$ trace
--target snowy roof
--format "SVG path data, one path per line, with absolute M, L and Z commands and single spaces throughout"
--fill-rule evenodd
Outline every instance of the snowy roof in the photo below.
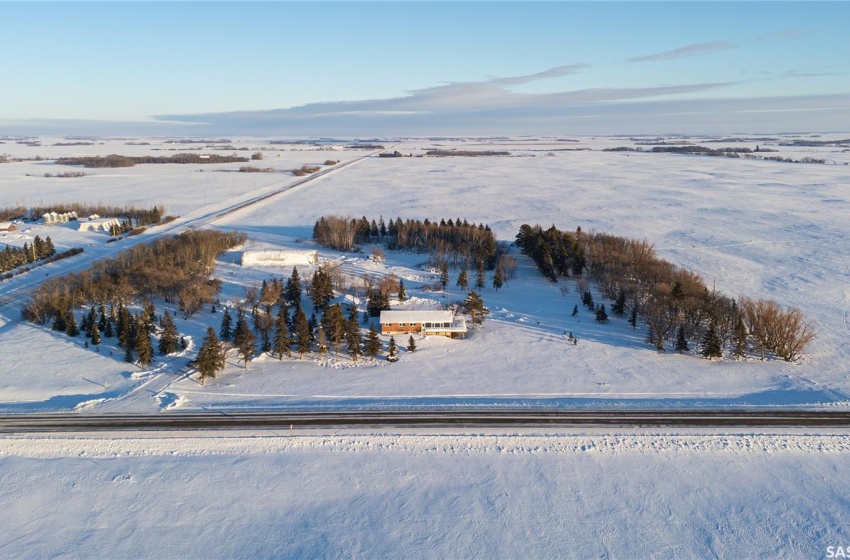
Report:
M 411 310 L 407 311 L 381 311 L 380 318 L 380 323 L 401 323 L 424 322 L 452 322 L 453 316 L 452 311 L 438 310 Z

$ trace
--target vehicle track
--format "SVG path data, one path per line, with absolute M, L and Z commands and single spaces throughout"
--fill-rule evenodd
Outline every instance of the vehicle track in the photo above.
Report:
M 722 428 L 800 427 L 813 428 L 850 428 L 850 411 L 798 410 L 777 411 L 771 410 L 600 410 L 528 410 L 516 409 L 440 410 L 430 409 L 372 411 L 354 410 L 328 411 L 256 412 L 207 412 L 146 414 L 98 414 L 64 413 L 1 415 L 0 420 L 0 433 L 73 432 L 178 430 L 216 430 L 286 428 L 440 428 L 473 428 L 610 427 L 633 428 L 682 427 Z

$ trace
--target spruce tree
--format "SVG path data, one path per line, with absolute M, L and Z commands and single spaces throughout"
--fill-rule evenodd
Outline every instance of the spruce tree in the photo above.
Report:
M 91 336 L 92 344 L 97 345 L 101 344 L 101 338 L 99 328 L 96 322 L 92 327 L 91 332 Z
M 310 325 L 305 313 L 302 308 L 298 306 L 295 313 L 293 325 L 293 329 L 295 336 L 295 341 L 296 347 L 299 353 L 299 358 L 302 359 L 304 354 L 310 350 L 311 338 L 311 330 Z
M 161 333 L 158 345 L 158 350 L 160 355 L 166 355 L 176 351 L 179 346 L 179 334 L 172 317 L 167 310 L 166 310 L 160 322 L 162 327 L 162 333 Z
M 595 306 L 591 292 L 588 290 L 583 293 L 582 298 L 583 303 L 589 310 L 593 311 L 595 308 Z
M 281 306 L 275 322 L 275 331 L 272 345 L 273 353 L 277 355 L 280 361 L 284 355 L 291 356 L 291 340 L 288 327 L 288 318 L 285 309 L 285 307 Z
M 408 342 L 407 349 L 410 353 L 415 351 L 417 347 L 414 340 L 413 335 L 410 335 L 409 338 Z
M 54 315 L 54 319 L 52 325 L 52 330 L 63 332 L 67 331 L 67 327 L 66 318 L 67 314 L 61 311 L 57 310 Z
M 689 346 L 686 337 L 685 338 L 684 325 L 679 325 L 677 332 L 677 336 L 675 346 L 675 350 L 681 353 L 689 351 Z
M 131 348 L 133 341 L 132 334 L 133 329 L 132 322 L 133 321 L 132 316 L 122 305 L 118 311 L 118 335 L 119 345 L 125 348 Z
M 288 303 L 292 305 L 300 305 L 301 296 L 302 292 L 302 288 L 299 273 L 298 275 L 297 267 L 293 267 L 292 273 L 285 286 L 285 297 Z
M 577 304 L 575 304 L 573 309 L 571 315 L 572 316 L 574 317 L 578 315 L 579 312 Z
M 107 318 L 105 325 L 104 334 L 105 337 L 110 338 L 114 337 L 114 333 L 113 322 L 111 319 Z
M 132 350 L 129 345 L 126 348 L 124 359 L 126 363 L 133 363 L 134 361 Z
M 233 344 L 244 364 L 244 369 L 248 369 L 248 363 L 256 351 L 256 346 L 255 337 L 250 328 L 244 316 L 244 312 L 240 311 L 234 331 L 233 336 Z
M 223 315 L 220 327 L 219 336 L 221 341 L 228 342 L 232 341 L 232 318 L 229 312 L 229 309 L 227 309 Z
M 389 341 L 388 354 L 387 360 L 390 362 L 394 362 L 398 360 L 397 354 L 398 352 L 398 347 L 396 342 L 393 336 L 391 336 Z
M 443 291 L 445 291 L 447 287 L 449 278 L 448 266 L 448 262 L 442 262 L 440 269 L 440 284 Z
M 456 285 L 462 290 L 466 290 L 468 283 L 467 272 L 465 268 L 462 268 L 459 274 Z
M 489 314 L 489 310 L 484 305 L 483 299 L 475 291 L 471 291 L 464 302 L 463 309 L 465 313 L 470 315 L 471 322 L 473 329 L 477 326 L 483 325 L 486 315 Z
M 70 310 L 67 314 L 65 319 L 66 327 L 65 331 L 68 336 L 75 337 L 79 335 L 80 331 L 77 325 L 74 313 Z
M 404 284 L 403 279 L 399 279 L 398 300 L 400 302 L 404 302 L 407 298 Z
M 503 285 L 504 281 L 502 272 L 501 267 L 497 266 L 493 278 L 492 285 L 497 292 Z
M 479 260 L 477 266 L 477 275 L 475 287 L 480 291 L 484 288 L 486 284 L 486 280 L 484 264 L 483 260 Z
M 596 312 L 596 321 L 603 323 L 608 322 L 608 316 L 604 304 L 601 304 Z
M 733 353 L 736 358 L 742 358 L 746 356 L 748 337 L 747 329 L 739 315 L 735 321 L 732 334 L 732 345 Z
M 334 304 L 327 309 L 322 319 L 322 324 L 330 342 L 334 344 L 334 349 L 337 354 L 339 353 L 341 344 L 344 342 L 345 332 L 345 321 L 342 310 L 339 304 Z
M 615 316 L 620 317 L 625 316 L 626 300 L 626 295 L 624 291 L 620 290 L 618 294 L 617 298 L 612 308 L 612 312 Z
M 628 322 L 635 330 L 637 328 L 638 316 L 638 309 L 636 304 L 631 309 L 630 316 Z
M 360 327 L 355 317 L 346 323 L 345 336 L 349 356 L 355 361 L 357 361 L 358 357 L 362 354 L 361 349 L 362 342 L 361 337 Z
M 704 335 L 701 342 L 701 355 L 711 360 L 715 357 L 722 357 L 722 340 L 713 323 L 710 321 L 708 329 Z
M 104 305 L 100 306 L 99 314 L 98 323 L 97 322 L 98 328 L 101 332 L 105 331 L 108 320 L 106 315 L 106 311 Z
M 204 384 L 207 378 L 215 378 L 217 372 L 223 369 L 225 365 L 225 352 L 216 335 L 215 331 L 212 327 L 208 327 L 201 347 L 196 360 L 196 367 L 200 375 L 201 383 Z
M 153 360 L 153 349 L 148 331 L 145 327 L 146 323 L 145 318 L 140 317 L 135 340 L 135 350 L 138 356 L 138 362 L 141 368 L 147 367 Z
M 333 284 L 330 275 L 321 268 L 313 274 L 309 289 L 309 294 L 314 304 L 317 309 L 324 309 L 333 297 Z
M 369 328 L 364 346 L 364 354 L 371 358 L 376 358 L 381 348 L 381 344 L 379 336 L 374 323 L 372 323 Z

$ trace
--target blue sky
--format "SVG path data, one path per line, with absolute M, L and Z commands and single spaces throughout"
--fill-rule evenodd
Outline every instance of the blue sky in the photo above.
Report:
M 673 132 L 850 131 L 850 2 L 551 2 L 181 2 L 0 2 L 0 49 L 3 86 L 0 90 L 0 134 L 25 130 L 136 132 L 226 134 L 333 135 L 502 134 L 628 134 Z

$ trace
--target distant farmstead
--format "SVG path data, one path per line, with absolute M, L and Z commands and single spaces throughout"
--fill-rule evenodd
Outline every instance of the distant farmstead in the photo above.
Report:
M 242 266 L 306 266 L 318 264 L 318 252 L 314 250 L 312 251 L 290 251 L 268 250 L 266 251 L 245 251 L 242 256 L 241 263 Z
M 426 310 L 412 310 L 410 311 L 382 311 L 380 315 L 381 330 L 383 334 L 399 334 L 416 333 L 430 335 L 446 336 L 450 338 L 463 337 L 467 332 L 465 316 L 454 316 L 451 311 Z
M 13 231 L 17 230 L 17 228 L 13 223 L 9 222 L 0 222 L 0 231 Z

